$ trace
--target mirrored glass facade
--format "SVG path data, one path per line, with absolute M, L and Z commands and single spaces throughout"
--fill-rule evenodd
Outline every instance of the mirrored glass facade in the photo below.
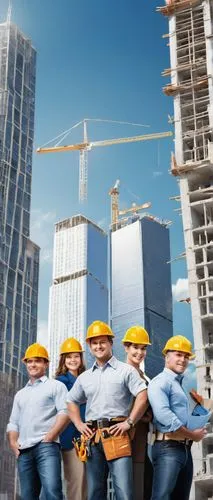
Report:
M 0 25 L 0 151 L 1 191 L 0 198 L 2 205 L 0 228 L 1 226 L 1 266 L 3 270 L 0 274 L 3 282 L 0 291 L 0 319 L 1 323 L 0 334 L 0 370 L 15 376 L 18 374 L 21 384 L 25 379 L 25 371 L 21 359 L 27 346 L 36 340 L 39 255 L 39 248 L 29 240 L 30 226 L 31 183 L 32 169 L 32 159 L 34 128 L 35 87 L 36 53 L 29 39 L 24 36 L 15 25 L 5 23 Z
M 53 282 L 50 288 L 49 316 L 48 327 L 49 348 L 51 361 L 50 366 L 50 374 L 54 375 L 58 362 L 60 345 L 67 337 L 74 337 L 80 341 L 86 350 L 87 365 L 89 366 L 93 362 L 85 344 L 86 331 L 89 324 L 96 319 L 100 319 L 107 322 L 108 320 L 108 299 L 107 276 L 107 236 L 100 228 L 82 215 L 79 215 L 60 222 L 55 225 L 54 246 L 53 275 Z
M 169 230 L 162 224 L 147 217 L 141 218 L 111 233 L 111 262 L 110 266 L 111 280 L 111 316 L 112 328 L 116 337 L 114 343 L 114 353 L 121 360 L 125 361 L 125 352 L 121 341 L 128 327 L 138 324 L 143 325 L 149 332 L 152 344 L 148 349 L 146 364 L 146 373 L 151 377 L 155 376 L 162 368 L 164 364 L 161 351 L 167 339 L 173 335 L 171 278 L 170 258 Z
M 36 341 L 37 329 L 37 310 L 38 288 L 39 258 L 39 247 L 30 240 L 30 214 L 31 192 L 32 159 L 34 127 L 35 87 L 36 53 L 29 39 L 19 31 L 17 27 L 10 23 L 2 23 L 0 27 L 0 376 L 5 389 L 0 392 L 0 403 L 3 414 L 0 420 L 6 424 L 11 408 L 11 404 L 14 392 L 25 383 L 27 379 L 25 367 L 21 360 L 28 345 Z M 11 500 L 15 498 L 14 490 L 15 486 L 15 459 L 6 445 L 5 428 L 0 426 L 0 448 L 2 477 L 0 479 L 0 494 L 7 494 L 7 499 Z

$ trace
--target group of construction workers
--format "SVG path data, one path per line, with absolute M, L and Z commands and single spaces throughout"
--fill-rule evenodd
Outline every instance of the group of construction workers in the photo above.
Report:
M 51 379 L 47 377 L 49 358 L 46 348 L 36 343 L 27 348 L 23 361 L 26 366 L 29 378 L 28 384 L 15 395 L 12 411 L 7 428 L 9 443 L 16 457 L 20 482 L 22 500 L 62 500 L 61 458 L 62 458 L 67 500 L 107 500 L 107 479 L 110 472 L 116 500 L 189 500 L 193 469 L 191 453 L 192 442 L 202 440 L 206 433 L 205 427 L 199 427 L 199 421 L 196 429 L 192 430 L 188 426 L 191 411 L 188 398 L 182 386 L 183 375 L 193 354 L 191 342 L 180 334 L 168 340 L 163 350 L 165 358 L 165 369 L 150 381 L 141 368 L 150 342 L 149 335 L 142 326 L 132 326 L 126 332 L 122 341 L 127 355 L 126 363 L 120 361 L 113 356 L 113 341 L 114 335 L 110 327 L 102 321 L 94 321 L 87 330 L 86 341 L 94 358 L 93 366 L 86 370 L 84 362 L 82 345 L 74 338 L 67 338 L 61 346 L 58 366 L 55 377 Z

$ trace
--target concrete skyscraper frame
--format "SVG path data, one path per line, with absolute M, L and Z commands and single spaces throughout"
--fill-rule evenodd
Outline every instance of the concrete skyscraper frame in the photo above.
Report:
M 174 98 L 175 153 L 172 157 L 171 173 L 179 178 L 180 190 L 180 198 L 185 242 L 194 339 L 196 359 L 198 392 L 208 400 L 213 399 L 213 4 L 212 0 L 167 0 L 165 5 L 156 9 L 169 18 L 169 39 L 171 68 L 164 71 L 163 76 L 171 76 L 171 82 L 163 88 L 165 94 Z M 212 448 L 213 444 L 212 421 L 208 425 L 209 432 L 202 442 L 193 445 L 194 465 L 194 479 L 191 499 L 196 500 L 202 500 L 212 498 L 213 485 L 213 461 Z

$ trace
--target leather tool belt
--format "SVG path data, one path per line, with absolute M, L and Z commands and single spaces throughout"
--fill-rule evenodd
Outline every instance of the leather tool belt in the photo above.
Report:
M 128 417 L 113 417 L 115 418 L 107 419 L 109 418 L 104 418 L 100 419 L 87 421 L 86 424 L 90 427 L 95 430 L 110 427 L 116 424 L 117 423 L 123 422 Z
M 163 433 L 159 431 L 156 431 L 155 435 L 156 437 L 156 441 L 175 441 L 175 442 L 189 446 L 193 445 L 192 444 L 192 440 L 187 439 L 183 439 L 180 434 L 180 432 L 178 435 L 178 431 L 177 431 L 170 433 Z
M 90 427 L 95 430 L 95 434 L 93 438 L 93 443 L 97 444 L 101 441 L 103 448 L 104 453 L 107 461 L 109 461 L 123 457 L 131 456 L 131 443 L 130 438 L 128 432 L 126 432 L 122 435 L 114 436 L 109 433 L 109 428 L 117 423 L 123 422 L 127 417 L 116 417 L 111 419 L 99 419 L 94 421 L 86 422 Z

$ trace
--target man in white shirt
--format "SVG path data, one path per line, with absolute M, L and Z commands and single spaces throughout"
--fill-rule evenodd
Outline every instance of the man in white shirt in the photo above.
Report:
M 59 434 L 68 423 L 69 420 L 67 415 L 66 404 L 67 390 L 64 384 L 53 379 L 50 379 L 46 376 L 49 360 L 47 349 L 39 344 L 35 343 L 28 347 L 23 360 L 26 366 L 29 377 L 29 381 L 24 388 L 17 392 L 14 399 L 12 411 L 7 428 L 9 444 L 17 459 L 21 490 L 21 496 L 22 500 L 39 500 L 40 491 L 42 486 L 46 500 L 62 500 L 61 462 L 59 442 L 58 438 Z

